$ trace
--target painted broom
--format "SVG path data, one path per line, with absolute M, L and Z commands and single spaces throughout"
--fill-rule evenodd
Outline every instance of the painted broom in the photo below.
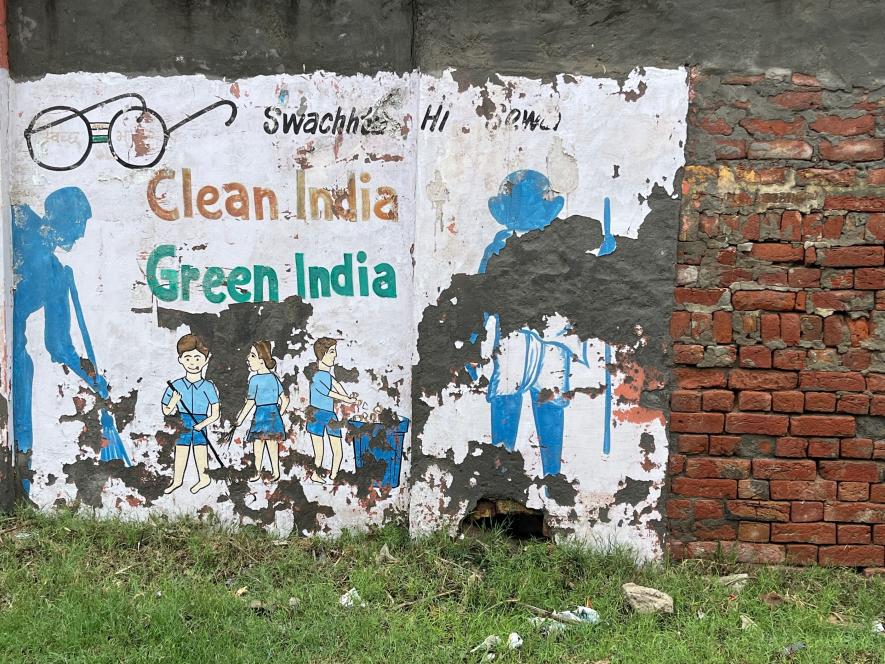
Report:
M 121 438 L 112 415 L 103 405 L 100 409 L 100 416 L 102 444 L 99 457 L 103 461 L 122 460 L 127 467 L 132 465 Z M 95 379 L 92 388 L 101 399 L 107 400 L 109 396 L 107 389 L 98 382 L 98 372 L 93 348 L 84 317 L 72 272 L 68 279 L 70 296 L 88 359 Z

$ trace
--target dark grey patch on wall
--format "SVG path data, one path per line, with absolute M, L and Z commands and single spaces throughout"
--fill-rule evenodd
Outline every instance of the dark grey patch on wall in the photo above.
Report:
M 289 480 L 284 479 L 277 483 L 276 487 L 268 500 L 267 507 L 256 509 L 248 506 L 252 499 L 249 486 L 244 482 L 232 483 L 228 488 L 228 496 L 234 503 L 238 516 L 251 518 L 258 523 L 268 526 L 274 524 L 276 512 L 285 509 L 292 510 L 294 523 L 293 532 L 296 536 L 301 535 L 303 531 L 314 532 L 318 531 L 320 516 L 329 517 L 335 516 L 332 508 L 308 500 L 299 481 L 295 479 Z
M 231 77 L 324 70 L 345 74 L 411 70 L 412 8 L 407 0 L 141 0 L 12 0 L 8 3 L 11 73 L 16 78 L 36 78 L 48 73 L 120 71 L 129 74 L 201 74 Z
M 168 476 L 151 471 L 144 462 L 128 467 L 121 461 L 102 462 L 94 458 L 83 458 L 63 466 L 66 483 L 76 486 L 76 500 L 81 504 L 97 508 L 101 506 L 103 487 L 109 479 L 116 478 L 122 481 L 125 486 L 144 498 L 144 505 L 149 507 L 160 497 L 171 479 L 171 470 Z M 161 445 L 159 461 L 165 467 L 172 467 L 172 450 L 175 443 L 174 437 L 158 435 L 158 441 Z M 138 496 L 133 495 L 132 500 L 139 500 Z
M 342 383 L 356 383 L 359 379 L 359 369 L 355 367 L 348 368 L 338 365 L 336 365 L 334 369 L 334 375 L 337 380 Z
M 648 201 L 651 210 L 639 228 L 637 239 L 617 236 L 617 251 L 601 258 L 587 252 L 597 248 L 603 240 L 600 221 L 578 216 L 554 220 L 547 228 L 508 239 L 504 248 L 488 262 L 486 274 L 454 275 L 450 286 L 439 295 L 437 303 L 426 308 L 418 328 L 418 361 L 413 374 L 414 432 L 420 436 L 429 413 L 421 396 L 439 396 L 449 383 L 472 385 L 472 380 L 464 367 L 469 363 L 481 363 L 480 344 L 468 341 L 473 333 L 484 334 L 484 313 L 498 313 L 501 338 L 523 327 L 544 330 L 546 317 L 558 313 L 571 322 L 575 334 L 582 339 L 599 338 L 613 345 L 633 345 L 637 340 L 634 325 L 641 324 L 649 342 L 636 353 L 636 360 L 644 368 L 657 368 L 665 376 L 669 315 L 672 305 L 676 236 L 680 198 L 671 198 L 662 187 L 655 185 Z
M 514 0 L 505 4 L 480 0 L 426 0 L 419 2 L 417 52 L 418 65 L 429 74 L 451 67 L 476 71 L 481 79 L 491 72 L 532 75 L 544 78 L 560 73 L 622 76 L 636 66 L 676 67 L 687 64 L 720 71 L 781 67 L 809 73 L 828 71 L 847 82 L 865 84 L 882 74 L 881 62 L 885 61 L 885 41 L 881 37 L 881 27 L 885 22 L 885 4 L 878 0 L 857 0 L 836 4 L 828 0 L 771 0 L 764 2 L 734 2 L 722 0 L 645 0 Z
M 492 72 L 547 77 L 559 73 L 623 76 L 635 66 L 674 67 L 692 63 L 716 72 L 781 67 L 809 73 L 831 72 L 836 80 L 865 85 L 880 76 L 885 50 L 880 28 L 885 22 L 885 4 L 877 0 L 854 0 L 836 5 L 829 0 L 773 0 L 747 3 L 703 0 L 514 0 L 502 3 L 479 0 L 144 0 L 8 0 L 11 73 L 16 78 L 35 78 L 47 73 L 112 70 L 130 74 L 194 74 L 233 77 L 324 69 L 345 74 L 420 69 L 434 74 L 449 67 L 473 71 L 483 80 Z
M 109 477 L 108 473 L 98 473 L 98 464 L 89 458 L 88 460 L 80 460 L 63 466 L 63 470 L 66 477 L 66 483 L 76 485 L 76 501 L 81 504 L 98 509 L 102 503 L 103 486 Z
M 15 476 L 12 446 L 13 442 L 8 436 L 6 444 L 0 444 L 0 514 L 10 511 L 17 497 L 15 485 L 20 485 Z M 8 430 L 9 420 L 9 404 L 5 396 L 0 395 L 0 427 Z
M 446 492 L 453 510 L 467 497 L 470 510 L 480 498 L 504 498 L 523 502 L 532 482 L 525 474 L 522 455 L 472 441 L 468 453 L 460 464 L 421 453 L 421 438 L 432 407 L 426 405 L 424 398 L 439 398 L 451 384 L 480 389 L 464 368 L 467 363 L 481 363 L 480 343 L 470 343 L 471 334 L 484 335 L 484 312 L 498 313 L 501 338 L 523 327 L 544 329 L 545 317 L 557 313 L 569 320 L 580 339 L 600 338 L 611 344 L 633 345 L 637 340 L 635 325 L 640 322 L 649 341 L 637 353 L 635 359 L 645 369 L 656 368 L 666 377 L 668 324 L 672 301 L 679 197 L 673 197 L 656 184 L 647 202 L 651 208 L 635 239 L 617 236 L 617 251 L 601 258 L 587 252 L 599 247 L 603 237 L 600 221 L 580 216 L 554 220 L 547 228 L 508 239 L 503 249 L 489 261 L 486 273 L 454 276 L 449 287 L 440 294 L 435 305 L 427 306 L 418 327 L 418 361 L 413 372 L 413 406 L 414 436 L 412 477 L 422 477 L 432 464 L 453 475 Z M 538 481 L 559 505 L 574 505 L 575 488 L 559 475 Z M 614 498 L 635 505 L 648 497 L 652 482 L 629 479 Z M 650 435 L 639 442 L 647 455 L 655 446 Z M 602 509 L 597 518 L 605 521 L 609 511 Z M 680 191 L 682 177 L 676 177 L 676 191 Z M 666 397 L 659 400 L 666 407 Z
M 76 500 L 81 504 L 95 508 L 101 507 L 104 485 L 111 478 L 120 479 L 128 488 L 138 492 L 144 499 L 144 505 L 149 506 L 162 495 L 170 478 L 155 474 L 142 463 L 128 467 L 120 460 L 104 462 L 91 458 L 79 460 L 63 466 L 66 482 L 77 486 Z M 131 496 L 136 501 L 138 496 Z
M 627 504 L 635 506 L 642 501 L 647 499 L 653 485 L 653 480 L 636 480 L 626 476 L 624 485 L 613 496 L 613 505 Z M 666 532 L 665 524 L 661 520 L 656 519 L 647 521 L 647 527 L 656 534 L 661 542 L 665 536 Z M 654 510 L 654 506 L 648 505 L 640 511 L 634 510 L 633 517 L 628 523 L 633 526 L 641 525 L 640 517 L 647 514 L 651 514 Z M 611 506 L 600 508 L 597 518 L 599 522 L 611 523 Z M 622 520 L 617 523 L 619 527 L 624 525 L 624 521 Z
M 876 440 L 885 438 L 885 418 L 879 417 L 861 416 L 863 417 L 856 417 L 857 435 L 861 437 L 870 438 Z
M 25 497 L 20 478 L 16 472 L 15 463 L 13 456 L 11 444 L 0 446 L 0 513 L 9 513 L 18 500 Z
M 97 508 L 101 506 L 103 486 L 108 479 L 114 477 L 121 479 L 127 487 L 139 492 L 145 499 L 147 505 L 160 496 L 164 488 L 163 478 L 148 470 L 143 463 L 128 467 L 121 461 L 101 462 L 93 458 L 83 458 L 64 466 L 66 483 L 76 486 L 76 499 L 82 504 Z M 114 419 L 117 428 L 120 432 L 132 421 L 139 392 L 134 389 L 117 400 L 96 398 L 91 408 L 85 410 L 85 400 L 82 395 L 90 393 L 82 387 L 80 393 L 74 400 L 77 412 L 72 415 L 61 415 L 59 422 L 80 422 L 83 427 L 76 441 L 81 448 L 91 448 L 97 455 L 101 452 L 103 435 L 100 417 L 102 409 L 107 410 Z M 171 457 L 167 449 L 161 448 L 161 462 L 166 455 L 171 465 Z
M 474 441 L 469 441 L 467 454 L 462 462 L 456 464 L 450 454 L 447 459 L 418 455 L 413 456 L 411 475 L 420 478 L 431 465 L 437 465 L 453 477 L 446 493 L 451 499 L 447 508 L 441 508 L 443 514 L 452 517 L 461 517 L 459 503 L 465 498 L 469 499 L 465 514 L 473 510 L 478 501 L 485 499 L 498 500 L 509 500 L 525 505 L 529 488 L 536 484 L 546 488 L 548 496 L 562 506 L 574 506 L 576 489 L 563 475 L 549 476 L 541 480 L 534 480 L 526 475 L 524 458 L 519 451 L 508 451 L 502 447 L 492 446 Z M 556 534 L 570 530 L 558 524 L 551 524 Z
M 93 449 L 97 453 L 101 452 L 103 435 L 100 418 L 102 410 L 106 410 L 112 415 L 118 431 L 122 431 L 133 420 L 135 407 L 138 397 L 138 390 L 133 390 L 115 400 L 95 397 L 91 408 L 85 410 L 86 396 L 92 397 L 94 393 L 82 386 L 74 400 L 76 412 L 70 415 L 63 414 L 59 418 L 59 423 L 72 422 L 78 422 L 84 425 L 78 437 L 78 443 L 82 449 L 86 447 Z M 109 389 L 114 390 L 112 384 Z
M 619 489 L 614 495 L 614 502 L 617 504 L 626 503 L 635 506 L 648 498 L 653 482 L 650 480 L 636 480 L 626 476 L 624 486 Z
M 280 358 L 289 354 L 298 355 L 308 346 L 307 329 L 313 308 L 295 295 L 280 302 L 243 303 L 234 304 L 219 313 L 191 313 L 165 308 L 158 308 L 158 323 L 160 327 L 176 330 L 183 326 L 202 338 L 212 356 L 205 373 L 219 391 L 222 421 L 233 420 L 245 401 L 249 372 L 246 361 L 250 346 L 258 340 L 272 341 L 274 357 Z M 295 382 L 298 374 L 279 375 L 285 391 Z M 168 352 L 175 354 L 175 348 L 171 347 Z M 156 396 L 158 404 L 161 395 Z
M 640 437 L 639 448 L 647 455 L 653 454 L 656 448 L 654 437 L 653 435 L 647 432 L 643 432 Z

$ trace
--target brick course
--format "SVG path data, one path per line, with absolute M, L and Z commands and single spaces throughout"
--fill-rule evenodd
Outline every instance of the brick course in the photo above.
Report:
M 690 109 L 674 310 L 670 323 L 674 369 L 671 408 L 670 518 L 672 551 L 676 556 L 705 557 L 722 550 L 745 562 L 861 566 L 875 570 L 885 566 L 885 429 L 876 418 L 885 416 L 885 141 L 885 102 L 871 103 L 868 89 L 836 94 L 821 88 L 814 76 L 804 73 L 769 76 L 738 73 L 722 77 L 693 72 Z

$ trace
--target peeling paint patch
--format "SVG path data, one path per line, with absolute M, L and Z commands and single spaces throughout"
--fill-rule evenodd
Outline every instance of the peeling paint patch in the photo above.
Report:
M 433 244 L 417 242 L 416 264 L 435 268 L 416 270 L 418 308 L 424 307 L 418 326 L 417 359 L 413 373 L 414 455 L 410 523 L 421 530 L 458 522 L 477 500 L 506 498 L 543 511 L 556 538 L 618 538 L 651 557 L 661 554 L 658 502 L 667 458 L 665 349 L 679 202 L 676 184 L 683 161 L 687 92 L 685 71 L 636 70 L 622 81 L 564 75 L 551 82 L 505 77 L 473 81 L 464 71 L 426 80 L 421 103 L 432 109 L 443 98 L 459 132 L 445 137 L 424 133 L 418 151 L 427 197 L 418 200 L 419 214 L 440 229 L 447 218 L 458 225 L 459 235 L 435 234 Z M 424 482 L 436 484 L 441 472 L 447 476 L 445 509 L 432 507 Z M 452 204 L 452 192 L 481 189 L 486 195 L 463 195 Z M 484 167 L 465 171 L 461 164 L 478 156 Z M 519 123 L 508 122 L 508 114 L 519 110 Z

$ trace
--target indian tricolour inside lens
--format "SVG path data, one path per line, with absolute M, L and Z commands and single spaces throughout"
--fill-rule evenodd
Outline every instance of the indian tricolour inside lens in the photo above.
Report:
M 88 121 L 81 115 L 70 110 L 54 109 L 43 112 L 34 118 L 30 131 L 29 140 L 33 158 L 39 164 L 50 169 L 66 169 L 76 166 L 88 151 L 90 144 L 90 135 Z
M 119 160 L 133 167 L 145 167 L 153 165 L 160 158 L 164 145 L 165 132 L 162 121 L 156 113 L 149 109 L 133 108 L 120 113 L 113 121 L 109 131 L 109 140 L 111 149 Z

